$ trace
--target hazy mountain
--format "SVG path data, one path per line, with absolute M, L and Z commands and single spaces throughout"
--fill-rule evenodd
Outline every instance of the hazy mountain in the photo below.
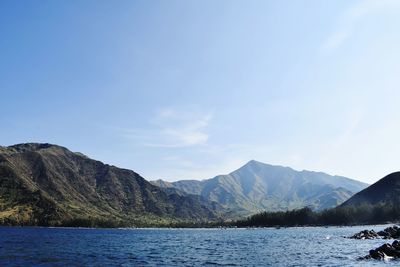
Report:
M 5 147 L 0 147 L 0 223 L 49 224 L 59 224 L 75 220 L 111 220 L 135 223 L 158 223 L 181 220 L 201 221 L 218 218 L 217 213 L 220 207 L 217 203 L 206 201 L 200 196 L 193 196 L 186 194 L 177 194 L 172 191 L 168 193 L 149 183 L 134 171 L 117 168 L 89 158 L 80 153 L 74 153 L 63 147 L 47 144 L 35 144 L 31 143 Z
M 246 215 L 263 210 L 272 211 L 294 209 L 309 206 L 316 210 L 330 208 L 342 203 L 349 198 L 355 193 L 365 188 L 367 184 L 347 178 L 339 176 L 332 176 L 321 172 L 303 171 L 297 171 L 287 167 L 275 166 L 266 164 L 252 160 L 239 169 L 227 175 L 220 175 L 211 179 L 199 181 L 193 180 L 184 180 L 170 183 L 160 180 L 151 182 L 158 186 L 169 189 L 174 188 L 185 193 L 200 195 L 211 201 L 215 201 L 237 214 Z
M 365 204 L 369 204 L 373 205 L 378 204 L 389 204 L 387 203 L 398 205 L 400 204 L 400 172 L 397 172 L 390 174 L 368 187 L 353 196 L 345 202 L 342 206 L 358 205 Z

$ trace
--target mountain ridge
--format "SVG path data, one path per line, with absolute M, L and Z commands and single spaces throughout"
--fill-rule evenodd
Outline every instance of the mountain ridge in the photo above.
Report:
M 225 207 L 242 215 L 249 215 L 253 213 L 265 210 L 270 211 L 276 211 L 300 208 L 306 206 L 312 206 L 314 209 L 319 210 L 330 208 L 342 203 L 355 193 L 365 188 L 367 184 L 341 176 L 333 176 L 322 172 L 306 171 L 308 170 L 297 171 L 289 167 L 285 167 L 277 165 L 272 165 L 253 160 L 251 160 L 244 165 L 228 174 L 215 176 L 214 178 L 202 180 L 183 180 L 172 182 L 158 181 L 151 181 L 155 185 L 166 188 L 175 188 L 183 192 L 200 195 L 210 200 L 216 201 Z
M 150 183 L 134 171 L 120 168 L 91 159 L 81 153 L 75 153 L 61 146 L 44 143 L 25 143 L 0 148 L 0 223 L 38 225 L 62 225 L 69 221 L 84 220 L 113 220 L 132 225 L 139 224 L 158 224 L 174 221 L 196 221 L 215 220 L 220 218 L 219 207 L 218 203 L 206 201 L 200 196 L 185 195 L 172 193 L 168 194 Z
M 376 205 L 377 204 L 392 204 L 396 205 L 400 204 L 400 170 L 387 175 L 368 187 L 353 196 L 341 205 L 342 207 L 349 206 L 358 206 L 364 204 Z

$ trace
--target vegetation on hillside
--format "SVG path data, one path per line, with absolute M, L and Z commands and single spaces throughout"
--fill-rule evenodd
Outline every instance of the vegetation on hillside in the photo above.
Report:
M 250 227 L 325 225 L 349 225 L 394 222 L 400 220 L 400 173 L 391 174 L 357 194 L 340 206 L 322 211 L 316 211 L 308 207 L 289 211 L 263 212 L 238 221 L 224 222 L 221 218 L 227 218 L 228 210 L 222 204 L 239 201 L 245 197 L 229 194 L 213 201 L 202 195 L 195 195 L 172 188 L 165 190 L 151 184 L 135 172 L 104 164 L 77 153 L 72 152 L 65 148 L 48 144 L 22 144 L 9 147 L 0 147 L 0 225 L 66 226 L 83 227 L 206 227 L 227 226 Z M 251 177 L 246 174 L 270 172 L 264 169 L 275 168 L 274 166 L 262 165 L 256 162 L 251 162 L 237 171 L 242 172 L 242 177 Z M 317 188 L 306 182 L 298 192 L 306 195 Z M 255 193 L 262 181 L 256 179 L 246 188 Z M 281 196 L 284 193 L 287 183 L 279 183 L 276 187 Z M 342 177 L 340 181 L 355 185 L 353 181 Z M 220 192 L 213 187 L 208 186 L 207 192 Z M 306 179 L 290 177 L 289 182 Z M 337 191 L 334 195 L 327 194 L 336 201 Z M 287 171 L 287 168 L 279 167 L 279 170 Z M 265 192 L 261 190 L 258 195 L 262 196 Z M 322 186 L 330 192 L 332 188 Z M 324 174 L 325 179 L 332 178 Z M 309 175 L 301 171 L 301 175 Z M 216 183 L 218 187 L 223 183 Z
M 231 224 L 240 227 L 256 227 L 291 226 L 318 226 L 341 225 L 375 224 L 380 223 L 395 222 L 400 220 L 400 206 L 393 204 L 381 203 L 376 205 L 364 204 L 357 206 L 349 206 L 339 207 L 318 212 L 316 212 L 307 207 L 301 209 L 283 212 L 262 212 L 249 217 L 246 219 L 237 221 Z
M 31 143 L 0 148 L 0 225 L 68 226 L 97 227 L 117 227 L 168 226 L 172 224 L 191 222 L 205 222 L 219 219 L 222 208 L 218 203 L 207 201 L 198 196 L 177 194 L 173 192 L 167 193 L 148 182 L 138 174 L 130 170 L 122 169 L 93 160 L 79 153 L 74 153 L 63 147 L 47 144 L 35 144 Z
M 196 180 L 184 180 L 173 182 L 168 182 L 160 180 L 151 182 L 169 192 L 174 189 L 186 194 L 199 195 L 208 200 L 217 202 L 231 211 L 231 219 L 250 215 L 261 210 L 272 211 L 280 211 L 291 210 L 309 206 L 314 210 L 322 210 L 335 207 L 348 199 L 355 193 L 365 188 L 367 184 L 347 178 L 338 176 L 332 176 L 321 172 L 303 171 L 297 171 L 287 167 L 275 166 L 259 162 L 252 160 L 240 168 L 227 175 L 220 175 L 213 178 L 200 181 Z

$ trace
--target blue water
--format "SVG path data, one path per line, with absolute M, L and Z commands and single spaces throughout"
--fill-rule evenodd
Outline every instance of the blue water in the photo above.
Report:
M 354 240 L 343 238 L 365 229 L 382 230 L 385 226 L 381 226 L 343 227 L 318 227 L 245 230 L 247 229 L 230 229 L 226 230 L 214 229 L 113 229 L 17 228 L 0 227 L 0 266 L 369 266 L 384 265 L 395 266 L 400 265 L 400 261 L 381 262 L 377 261 L 356 261 L 357 257 L 367 255 L 369 250 L 383 244 L 386 240 Z

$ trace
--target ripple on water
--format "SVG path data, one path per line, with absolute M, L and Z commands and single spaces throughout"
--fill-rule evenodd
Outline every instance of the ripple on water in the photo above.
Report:
M 190 229 L 174 229 L 170 230 L 148 229 L 131 230 L 117 229 L 68 229 L 46 228 L 0 228 L 0 266 L 33 266 L 37 265 L 52 266 L 86 265 L 97 266 L 111 265 L 130 266 L 283 266 L 371 266 L 384 264 L 383 262 L 367 261 L 357 261 L 357 257 L 366 255 L 370 249 L 377 247 L 385 242 L 381 240 L 354 240 L 342 238 L 366 228 L 382 229 L 386 226 L 355 227 L 264 229 L 257 229 L 250 231 L 240 230 L 218 231 L 211 229 L 194 230 Z M 399 262 L 391 261 L 384 265 L 397 266 Z

